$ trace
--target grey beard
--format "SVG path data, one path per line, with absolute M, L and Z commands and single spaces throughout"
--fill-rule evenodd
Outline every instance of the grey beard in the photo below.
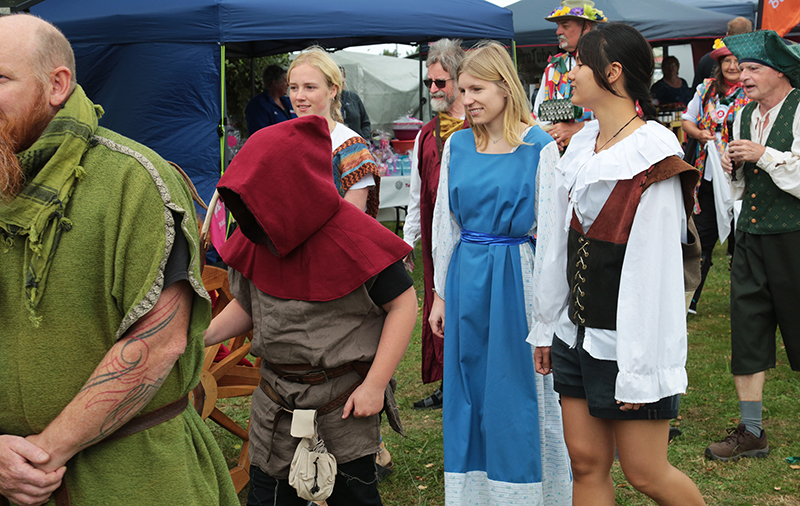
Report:
M 455 101 L 455 97 L 449 97 L 445 96 L 444 99 L 435 99 L 431 98 L 431 109 L 436 112 L 447 112 L 452 106 Z

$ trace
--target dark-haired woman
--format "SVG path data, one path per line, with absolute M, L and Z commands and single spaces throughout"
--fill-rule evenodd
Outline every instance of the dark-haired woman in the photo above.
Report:
M 694 165 L 701 173 L 701 179 L 695 190 L 694 217 L 702 247 L 702 258 L 701 281 L 693 296 L 688 312 L 696 313 L 697 304 L 700 299 L 705 279 L 712 265 L 712 253 L 717 240 L 724 242 L 728 235 L 733 214 L 733 202 L 732 198 L 724 206 L 717 207 L 716 200 L 721 195 L 730 194 L 726 177 L 714 179 L 712 170 L 706 170 L 709 141 L 713 142 L 720 156 L 727 149 L 735 116 L 750 100 L 746 96 L 741 83 L 738 60 L 719 38 L 715 43 L 711 56 L 717 63 L 714 72 L 714 78 L 706 79 L 697 87 L 697 91 L 684 112 L 682 126 L 686 134 L 697 140 Z
M 652 85 L 650 92 L 653 97 L 662 108 L 671 104 L 687 104 L 692 95 L 692 91 L 685 80 L 678 76 L 680 64 L 678 59 L 673 56 L 668 56 L 663 59 L 662 66 L 663 78 Z
M 686 390 L 686 321 L 681 242 L 687 239 L 687 223 L 697 171 L 680 159 L 682 152 L 675 135 L 653 120 L 655 113 L 648 88 L 654 67 L 650 45 L 633 27 L 617 24 L 584 35 L 577 46 L 577 65 L 570 73 L 574 103 L 595 112 L 597 120 L 589 123 L 572 140 L 556 172 L 557 179 L 549 196 L 561 212 L 539 222 L 537 255 L 543 263 L 534 303 L 538 322 L 535 329 L 537 371 L 554 373 L 554 388 L 561 396 L 565 436 L 574 476 L 573 505 L 614 505 L 614 489 L 610 473 L 616 450 L 627 481 L 661 505 L 701 505 L 705 503 L 693 482 L 667 461 L 669 420 L 677 415 L 680 394 Z M 645 119 L 637 114 L 637 102 Z

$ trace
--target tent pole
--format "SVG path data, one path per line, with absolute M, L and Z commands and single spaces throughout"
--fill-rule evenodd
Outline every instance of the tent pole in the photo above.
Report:
M 255 59 L 251 55 L 250 59 L 251 93 L 251 97 L 255 96 L 256 95 L 255 90 L 256 90 L 255 83 Z
M 221 87 L 221 99 L 220 106 L 221 104 L 220 114 L 221 112 L 220 121 L 220 175 L 224 175 L 224 164 L 225 132 L 225 85 L 226 75 L 225 68 L 226 58 L 225 54 L 226 50 L 225 45 L 221 43 L 221 73 L 221 81 L 220 79 Z
M 419 116 L 424 122 L 424 113 L 423 109 L 424 105 L 423 88 L 423 63 L 421 51 L 422 45 L 417 43 L 417 49 L 419 61 Z
M 220 125 L 219 129 L 220 133 L 220 176 L 224 175 L 225 165 L 225 152 L 226 136 L 225 113 L 225 94 L 226 72 L 226 46 L 221 43 L 221 61 L 220 72 L 221 76 L 220 85 L 221 98 L 220 117 Z M 225 222 L 226 220 L 225 233 L 226 237 L 230 237 L 232 222 L 230 213 L 225 211 Z
M 516 44 L 514 39 L 513 38 L 511 42 L 512 47 L 512 51 L 515 69 L 515 70 L 519 71 L 518 66 L 517 55 Z
M 764 0 L 758 0 L 755 14 L 756 26 L 756 30 L 760 30 L 762 27 L 762 15 L 764 11 Z

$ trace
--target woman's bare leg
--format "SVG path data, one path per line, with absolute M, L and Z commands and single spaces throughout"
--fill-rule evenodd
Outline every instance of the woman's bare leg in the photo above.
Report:
M 698 489 L 692 480 L 669 463 L 667 455 L 669 420 L 614 420 L 612 424 L 621 466 L 626 477 L 633 487 L 645 494 L 662 506 L 692 506 L 706 505 Z
M 562 396 L 561 400 L 565 438 L 570 457 L 573 474 L 573 506 L 611 506 L 615 504 L 613 483 L 611 479 L 610 470 L 614 460 L 615 450 L 614 433 L 611 421 L 593 417 L 589 414 L 587 400 Z

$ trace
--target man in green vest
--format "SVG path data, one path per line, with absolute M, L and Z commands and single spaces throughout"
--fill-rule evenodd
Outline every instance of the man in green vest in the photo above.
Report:
M 69 42 L 57 28 L 33 15 L 0 16 L 0 505 L 157 505 L 239 505 L 226 464 L 208 428 L 191 405 L 187 405 L 187 394 L 198 384 L 204 356 L 203 333 L 210 319 L 210 301 L 201 281 L 197 223 L 189 189 L 177 171 L 150 149 L 97 125 L 103 109 L 90 101 L 75 80 L 75 60 Z
M 742 457 L 766 457 L 769 453 L 767 437 L 762 425 L 762 395 L 766 369 L 776 367 L 776 328 L 780 328 L 790 365 L 794 371 L 800 370 L 800 325 L 796 289 L 800 281 L 800 122 L 800 47 L 782 39 L 773 31 L 759 31 L 725 38 L 724 43 L 738 59 L 744 91 L 752 100 L 734 120 L 733 138 L 722 158 L 723 167 L 730 174 L 734 198 L 742 200 L 742 210 L 737 222 L 736 243 L 731 269 L 731 334 L 732 348 L 731 369 L 740 404 L 741 417 L 739 425 L 729 431 L 724 441 L 710 445 L 705 451 L 706 457 L 722 461 L 737 460 Z

